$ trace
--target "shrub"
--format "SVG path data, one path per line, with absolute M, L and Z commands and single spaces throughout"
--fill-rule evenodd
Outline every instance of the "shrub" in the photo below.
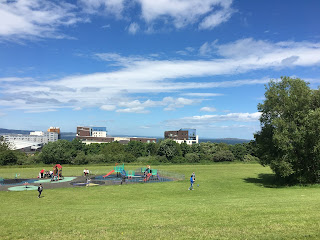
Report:
M 215 162 L 232 161 L 234 160 L 234 156 L 231 151 L 227 150 L 221 150 L 213 154 L 213 159 Z

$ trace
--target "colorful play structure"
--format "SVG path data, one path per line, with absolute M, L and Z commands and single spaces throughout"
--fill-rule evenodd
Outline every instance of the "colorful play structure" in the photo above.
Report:
M 124 168 L 124 164 L 123 164 L 119 166 L 118 167 L 118 163 L 116 163 L 114 169 L 102 177 L 104 178 L 108 177 L 110 175 L 115 172 L 117 175 L 118 178 L 119 176 L 120 173 L 122 176 L 123 171 L 125 172 Z
M 126 171 L 124 168 L 124 164 L 120 165 L 119 166 L 117 162 L 114 168 L 114 169 L 107 173 L 107 174 L 102 176 L 103 180 L 113 179 L 114 183 L 115 182 L 119 181 L 119 179 L 115 179 L 121 177 L 121 182 L 122 184 L 125 179 L 129 182 L 143 182 L 156 181 L 160 179 L 157 169 L 151 169 L 150 165 L 147 165 L 147 167 L 144 167 L 137 170 L 130 170 Z M 99 176 L 95 178 L 97 179 L 101 178 Z
M 62 172 L 62 166 L 60 164 L 56 164 L 53 168 L 53 175 L 51 179 L 51 181 L 58 181 L 63 179 Z

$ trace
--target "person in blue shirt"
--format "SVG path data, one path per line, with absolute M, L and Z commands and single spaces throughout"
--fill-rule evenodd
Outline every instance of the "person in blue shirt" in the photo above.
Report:
M 190 180 L 191 186 L 187 189 L 190 190 L 194 190 L 193 187 L 194 182 L 194 178 L 193 175 L 191 175 Z

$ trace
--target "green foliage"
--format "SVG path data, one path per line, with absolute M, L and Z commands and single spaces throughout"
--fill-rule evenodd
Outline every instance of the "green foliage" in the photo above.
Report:
M 245 154 L 247 155 L 244 155 L 243 160 L 245 162 L 258 162 L 259 160 L 260 159 L 256 157 L 249 154 Z
M 244 157 L 247 153 L 247 149 L 245 145 L 243 144 L 236 144 L 230 147 L 231 151 L 235 157 L 236 160 L 242 161 L 245 159 L 243 159 Z
M 179 144 L 169 139 L 163 140 L 157 143 L 144 143 L 136 141 L 132 141 L 127 144 L 120 144 L 119 142 L 105 143 L 94 143 L 86 145 L 75 139 L 70 142 L 65 140 L 60 140 L 56 142 L 51 142 L 43 147 L 42 152 L 38 153 L 34 156 L 26 155 L 23 153 L 15 152 L 18 159 L 16 163 L 20 165 L 39 163 L 50 164 L 60 163 L 61 164 L 69 164 L 82 165 L 90 163 L 111 163 L 122 162 L 129 163 L 145 161 L 151 164 L 172 163 L 205 163 L 214 161 L 214 154 L 220 151 L 227 151 L 231 150 L 234 153 L 235 159 L 243 159 L 244 154 L 251 154 L 253 147 L 248 147 L 247 143 L 237 146 L 228 145 L 223 143 L 211 143 L 211 142 L 189 145 L 185 143 Z M 0 145 L 0 149 L 11 151 L 7 145 Z M 219 161 L 230 161 L 230 158 L 219 158 Z
M 88 161 L 87 157 L 84 152 L 80 151 L 79 151 L 77 155 L 73 160 L 72 163 L 78 165 L 83 165 L 88 163 Z
M 165 156 L 169 161 L 175 157 L 175 156 L 179 156 L 183 155 L 181 153 L 180 145 L 174 141 L 170 139 L 166 139 L 162 141 L 161 141 L 159 146 L 158 155 L 161 156 Z
M 189 163 L 196 163 L 200 162 L 200 159 L 198 154 L 196 153 L 187 153 L 185 157 L 186 161 Z
M 137 158 L 143 156 L 147 156 L 146 145 L 144 143 L 137 141 L 130 141 L 129 143 L 125 145 L 125 150 L 126 152 L 131 154 L 135 157 Z
M 10 150 L 5 150 L 0 152 L 0 164 L 3 165 L 12 165 L 17 164 L 18 158 L 16 154 L 15 155 L 14 151 Z
M 319 149 L 320 145 L 320 95 L 319 90 L 311 90 L 307 83 L 298 78 L 294 79 L 287 77 L 282 77 L 280 82 L 271 81 L 266 87 L 265 97 L 266 99 L 263 103 L 258 105 L 258 109 L 262 114 L 260 119 L 261 125 L 261 131 L 256 134 L 255 137 L 257 144 L 257 154 L 260 159 L 262 165 L 269 165 L 276 175 L 288 182 L 297 182 L 313 183 L 320 182 L 320 153 Z
M 215 162 L 232 161 L 234 160 L 234 156 L 232 152 L 229 150 L 221 150 L 213 154 L 213 159 Z
M 56 142 L 50 142 L 43 147 L 40 156 L 39 156 L 41 161 L 46 164 L 56 164 L 54 163 L 64 164 L 71 163 L 73 159 L 73 157 L 75 157 L 77 153 L 75 149 L 72 149 L 72 143 L 66 140 L 59 140 Z

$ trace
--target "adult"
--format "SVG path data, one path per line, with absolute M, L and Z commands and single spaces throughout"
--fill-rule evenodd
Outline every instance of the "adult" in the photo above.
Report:
M 38 187 L 38 191 L 39 193 L 38 198 L 42 197 L 41 196 L 42 190 L 43 192 L 43 187 L 41 183 Z
M 87 174 L 87 169 L 85 169 L 83 170 L 84 176 L 87 176 L 88 172 Z
M 43 178 L 44 176 L 44 174 L 45 170 L 43 168 L 40 172 L 40 178 Z

